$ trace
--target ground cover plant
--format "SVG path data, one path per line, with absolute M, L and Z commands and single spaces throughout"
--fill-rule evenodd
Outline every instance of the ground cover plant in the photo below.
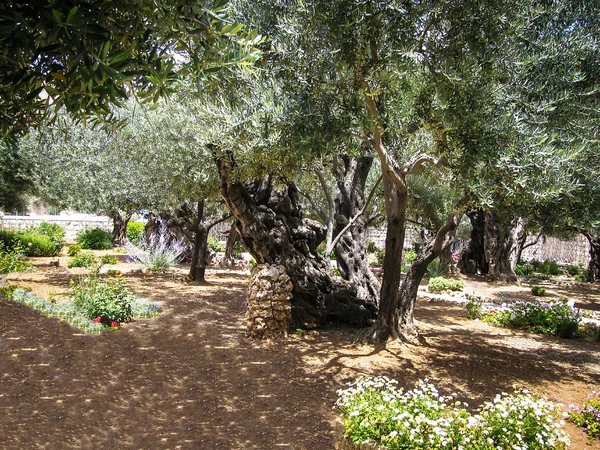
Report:
M 100 250 L 106 250 L 112 248 L 112 235 L 109 233 L 99 228 L 86 228 L 79 231 L 76 238 L 77 242 L 83 249 Z
M 493 402 L 485 402 L 478 414 L 471 414 L 465 408 L 469 405 L 453 402 L 452 396 L 441 396 L 435 387 L 426 380 L 419 380 L 413 389 L 405 392 L 397 387 L 397 382 L 386 377 L 361 378 L 347 388 L 339 391 L 336 405 L 341 412 L 345 438 L 355 444 L 371 444 L 373 448 L 398 449 L 494 449 L 523 448 L 556 450 L 568 448 L 569 440 L 562 428 L 565 422 L 559 420 L 560 412 L 558 405 L 540 398 L 536 398 L 525 391 L 517 391 L 511 395 L 504 393 L 496 396 Z
M 443 277 L 434 277 L 429 280 L 428 287 L 428 291 L 438 293 L 444 291 L 462 291 L 464 288 L 464 282 L 460 280 L 451 279 L 447 279 Z
M 102 255 L 100 258 L 101 265 L 102 264 L 112 265 L 117 264 L 118 260 L 116 256 L 111 254 L 106 254 L 108 255 Z
M 565 338 L 573 338 L 577 333 L 581 316 L 579 310 L 574 307 L 574 302 L 570 301 L 568 302 L 561 300 L 550 300 L 547 302 L 536 300 L 531 302 L 516 302 L 498 311 L 487 314 L 482 318 L 486 322 L 502 326 L 529 330 L 535 333 L 539 333 L 557 336 Z
M 24 258 L 24 253 L 20 245 L 17 245 L 10 249 L 5 248 L 5 243 L 0 240 L 0 274 L 6 274 L 12 272 L 19 272 L 24 271 L 33 267 L 31 263 Z
M 531 287 L 531 291 L 533 295 L 538 296 L 543 296 L 546 294 L 546 290 L 540 286 L 538 285 L 534 285 Z
M 600 439 L 600 393 L 595 391 L 588 395 L 588 399 L 584 403 L 582 408 L 578 408 L 574 405 L 570 405 L 569 420 L 578 426 L 582 428 L 585 433 L 589 436 L 590 440 L 595 439 Z
M 55 255 L 59 253 L 62 248 L 64 244 L 65 229 L 57 224 L 53 224 L 45 222 L 41 222 L 38 226 L 30 227 L 25 230 L 25 234 L 28 234 L 34 236 L 44 236 L 50 239 L 50 241 L 54 244 L 55 250 Z
M 70 246 L 69 246 L 67 250 L 68 257 L 69 256 L 74 256 L 81 252 L 82 248 L 79 244 L 74 244 Z

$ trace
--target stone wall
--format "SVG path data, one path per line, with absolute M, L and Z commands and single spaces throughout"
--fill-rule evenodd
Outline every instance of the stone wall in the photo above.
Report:
M 249 283 L 246 318 L 249 337 L 257 338 L 278 338 L 287 337 L 291 319 L 291 313 L 292 283 L 283 266 L 265 264 L 254 268 Z
M 112 219 L 108 217 L 91 215 L 78 214 L 70 215 L 52 215 L 26 216 L 0 215 L 0 229 L 11 230 L 21 230 L 33 226 L 37 226 L 43 222 L 58 224 L 66 230 L 65 239 L 70 240 L 74 240 L 78 231 L 86 227 L 93 228 L 100 228 L 111 233 L 113 225 Z

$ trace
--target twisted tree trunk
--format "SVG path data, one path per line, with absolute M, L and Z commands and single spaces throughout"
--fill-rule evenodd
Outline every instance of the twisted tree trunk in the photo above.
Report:
M 584 236 L 588 239 L 590 246 L 589 255 L 590 253 L 590 260 L 588 266 L 588 281 L 592 282 L 600 280 L 600 239 L 585 232 Z
M 128 223 L 131 218 L 131 214 L 124 217 L 119 211 L 115 211 L 110 215 L 113 220 L 113 244 L 117 246 L 125 245 L 127 241 L 127 227 Z
M 458 268 L 462 274 L 474 275 L 478 274 L 485 275 L 488 273 L 488 265 L 486 258 L 484 247 L 485 233 L 485 212 L 481 209 L 476 209 L 466 213 L 470 220 L 472 229 L 471 227 L 470 239 L 466 248 L 462 251 L 460 259 L 458 263 Z
M 370 303 L 378 304 L 380 285 L 377 279 L 370 269 L 366 256 L 367 216 L 363 213 L 366 201 L 365 194 L 365 184 L 373 161 L 373 157 L 367 158 L 354 159 L 343 155 L 343 174 L 337 174 L 337 183 L 341 195 L 336 205 L 334 237 L 342 233 L 333 249 L 336 257 L 337 265 L 342 277 L 355 285 L 358 297 Z M 352 219 L 353 221 L 349 229 L 344 231 Z
M 229 265 L 233 265 L 235 260 L 235 255 L 234 257 L 235 249 L 235 245 L 239 235 L 237 231 L 235 221 L 231 225 L 225 248 L 225 263 Z
M 225 202 L 236 219 L 236 227 L 245 246 L 259 264 L 276 264 L 284 266 L 293 283 L 292 314 L 292 327 L 312 328 L 324 325 L 329 321 L 341 321 L 365 327 L 374 316 L 376 305 L 358 298 L 355 289 L 350 283 L 332 278 L 324 259 L 316 253 L 316 246 L 325 239 L 326 228 L 314 220 L 303 219 L 298 206 L 298 191 L 294 184 L 290 184 L 284 188 L 274 189 L 272 180 L 268 179 L 251 187 L 247 187 L 232 178 L 233 157 L 218 151 L 216 161 L 220 177 L 220 189 Z
M 505 282 L 517 282 L 517 277 L 511 264 L 511 257 L 514 251 L 513 228 L 512 224 L 508 221 L 503 219 L 493 212 L 485 212 L 485 239 L 484 241 L 486 260 L 488 264 L 488 276 L 494 280 Z

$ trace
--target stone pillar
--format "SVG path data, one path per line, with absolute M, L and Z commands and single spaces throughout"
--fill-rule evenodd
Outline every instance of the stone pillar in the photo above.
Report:
M 283 266 L 264 264 L 254 268 L 249 282 L 246 317 L 248 330 L 247 334 L 253 338 L 276 338 L 287 337 L 291 319 L 291 302 L 293 285 Z

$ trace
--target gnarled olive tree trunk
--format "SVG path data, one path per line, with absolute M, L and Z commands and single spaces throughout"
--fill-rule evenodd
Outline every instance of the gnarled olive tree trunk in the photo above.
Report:
M 485 214 L 483 209 L 476 209 L 465 213 L 469 218 L 471 225 L 470 239 L 466 247 L 461 253 L 460 259 L 457 266 L 461 273 L 471 275 L 475 275 L 480 274 L 485 276 L 488 272 L 488 265 L 486 258 L 484 246 L 485 234 Z
M 337 172 L 336 176 L 340 197 L 336 202 L 334 237 L 343 232 L 333 249 L 341 276 L 355 285 L 358 297 L 368 302 L 378 304 L 380 285 L 377 279 L 370 269 L 366 256 L 366 243 L 368 219 L 364 212 L 366 200 L 365 195 L 365 186 L 373 161 L 373 157 L 356 159 L 343 155 L 342 160 L 343 164 L 342 173 Z M 352 224 L 346 229 L 352 219 Z
M 588 281 L 592 282 L 600 280 L 600 239 L 585 232 L 584 236 L 588 239 L 590 246 L 589 255 L 590 253 L 590 260 L 588 266 Z
M 113 220 L 113 244 L 117 246 L 125 245 L 127 241 L 127 227 L 128 223 L 131 218 L 131 214 L 123 216 L 120 211 L 114 211 L 110 216 Z
M 236 220 L 237 229 L 246 248 L 256 260 L 258 264 L 276 264 L 284 266 L 293 283 L 292 314 L 292 326 L 310 328 L 323 325 L 328 321 L 341 321 L 365 327 L 374 316 L 376 306 L 357 297 L 356 290 L 350 283 L 332 278 L 326 262 L 316 251 L 316 247 L 325 237 L 326 231 L 324 226 L 313 220 L 303 219 L 298 206 L 298 191 L 294 184 L 275 189 L 271 178 L 247 187 L 232 178 L 233 156 L 228 154 L 217 153 L 216 161 L 220 177 L 220 190 L 225 201 Z
M 488 266 L 488 275 L 491 279 L 506 282 L 517 282 L 517 277 L 511 264 L 514 250 L 514 242 L 513 225 L 510 220 L 505 219 L 494 212 L 485 212 L 485 237 L 484 244 L 486 259 Z

